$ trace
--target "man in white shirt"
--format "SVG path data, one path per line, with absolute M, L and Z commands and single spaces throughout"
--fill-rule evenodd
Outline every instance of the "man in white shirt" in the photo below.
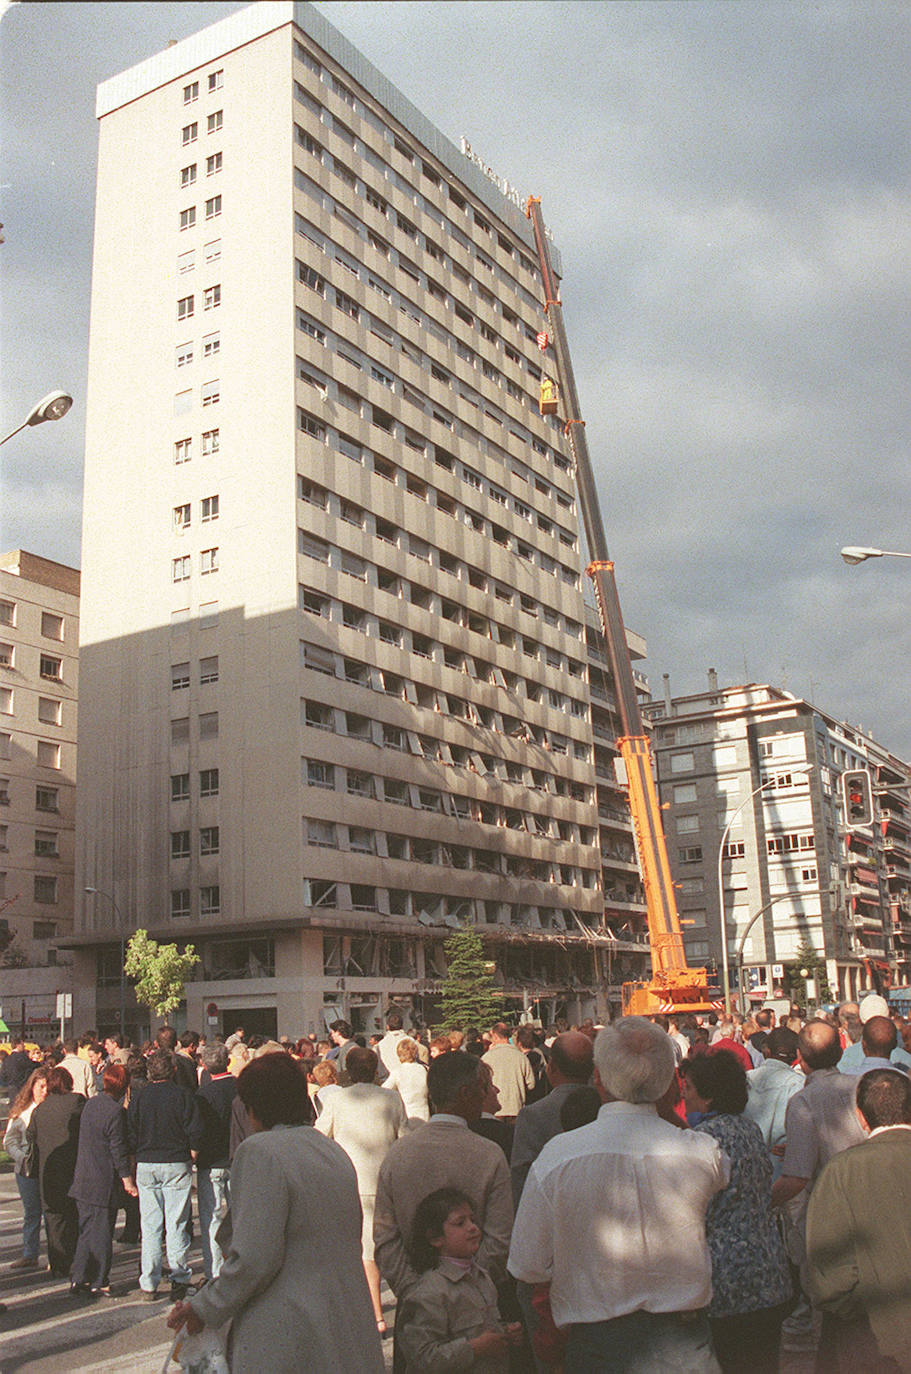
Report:
M 387 1031 L 375 1047 L 385 1071 L 380 1077 L 385 1078 L 386 1074 L 392 1074 L 399 1068 L 398 1047 L 402 1040 L 409 1038 L 407 1033 L 403 1028 L 403 1018 L 401 1012 L 393 1008 L 387 1013 L 386 1020 Z
M 659 1117 L 655 1105 L 670 1086 L 675 1066 L 674 1048 L 664 1031 L 643 1017 L 627 1017 L 600 1031 L 594 1046 L 594 1083 L 604 1103 L 595 1122 L 549 1140 L 529 1170 L 514 1228 L 508 1268 L 519 1281 L 550 1284 L 551 1309 L 557 1326 L 570 1328 L 565 1364 L 566 1374 L 619 1368 L 684 1368 L 691 1374 L 718 1374 L 705 1311 L 711 1298 L 711 1260 L 705 1236 L 705 1213 L 711 1198 L 729 1183 L 730 1163 L 711 1136 L 681 1131 Z
M 89 1098 L 94 1097 L 97 1091 L 93 1071 L 87 1060 L 82 1058 L 78 1053 L 79 1045 L 75 1038 L 63 1041 L 64 1057 L 60 1060 L 59 1065 L 70 1073 L 73 1081 L 73 1091 Z

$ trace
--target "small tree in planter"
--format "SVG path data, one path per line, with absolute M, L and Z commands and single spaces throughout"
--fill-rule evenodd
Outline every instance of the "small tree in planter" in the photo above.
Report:
M 124 967 L 126 974 L 135 980 L 135 993 L 137 1001 L 153 1010 L 157 1016 L 166 1018 L 180 1004 L 188 976 L 200 959 L 192 945 L 187 945 L 182 952 L 174 943 L 162 945 L 150 938 L 145 930 L 139 929 L 131 937 L 127 946 Z

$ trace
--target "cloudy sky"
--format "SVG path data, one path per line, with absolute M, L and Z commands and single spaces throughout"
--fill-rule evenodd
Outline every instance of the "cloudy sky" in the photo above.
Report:
M 549 0 L 381 4 L 338 1 L 317 7 L 456 143 L 463 133 L 489 164 L 524 191 L 537 194 L 564 259 L 563 306 L 626 621 L 647 636 L 653 691 L 669 671 L 675 693 L 700 690 L 711 666 L 724 682 L 771 681 L 874 733 L 895 752 L 911 758 L 906 678 L 911 658 L 911 563 L 886 558 L 848 569 L 837 554 L 844 543 L 911 551 L 909 522 L 911 105 L 911 7 L 903 0 L 844 3 Z M 20 434 L 4 448 L 0 543 L 78 564 L 96 137 L 93 93 L 98 82 L 240 7 L 234 3 L 22 3 L 5 10 L 1 24 L 3 144 L 2 432 L 12 429 L 44 393 L 61 385 L 78 399 L 66 420 Z

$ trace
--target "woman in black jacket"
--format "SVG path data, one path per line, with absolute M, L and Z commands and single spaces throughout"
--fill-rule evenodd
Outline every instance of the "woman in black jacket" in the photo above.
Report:
M 87 1102 L 81 1116 L 75 1174 L 69 1194 L 77 1202 L 79 1233 L 71 1274 L 71 1294 L 110 1295 L 108 1284 L 113 1253 L 113 1234 L 119 1203 L 119 1184 L 129 1196 L 136 1196 L 136 1186 L 132 1178 L 126 1138 L 126 1118 L 122 1103 L 129 1081 L 128 1071 L 124 1065 L 115 1062 L 104 1069 L 103 1092 Z
M 63 1278 L 69 1276 L 76 1245 L 78 1225 L 76 1203 L 68 1196 L 76 1165 L 80 1116 L 86 1103 L 84 1096 L 72 1091 L 73 1081 L 68 1070 L 58 1065 L 51 1069 L 47 1076 L 48 1089 L 46 1099 L 36 1107 L 29 1122 L 27 1136 L 37 1152 L 39 1184 L 47 1234 L 49 1269 L 54 1276 Z

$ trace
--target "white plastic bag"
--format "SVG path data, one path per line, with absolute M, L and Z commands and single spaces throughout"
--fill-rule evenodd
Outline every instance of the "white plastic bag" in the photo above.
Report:
M 177 1361 L 185 1374 L 230 1374 L 224 1340 L 220 1331 L 205 1327 L 198 1334 L 189 1335 L 184 1327 L 177 1332 L 169 1354 L 160 1374 L 167 1374 L 172 1361 Z

